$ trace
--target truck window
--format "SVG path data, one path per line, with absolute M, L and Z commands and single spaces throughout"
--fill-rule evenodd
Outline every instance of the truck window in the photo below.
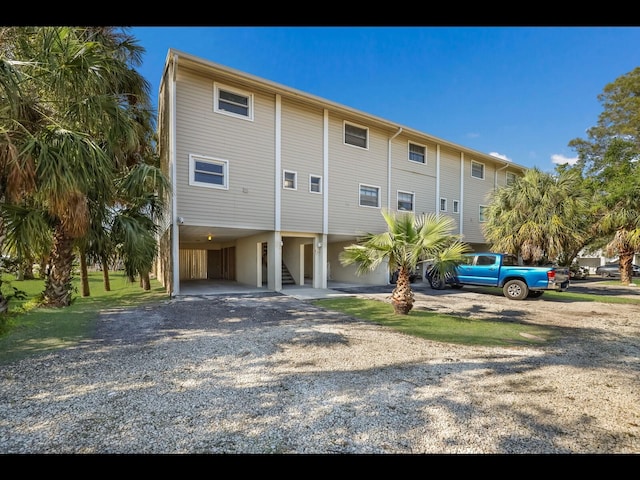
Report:
M 485 255 L 481 255 L 477 257 L 476 265 L 481 265 L 486 266 L 495 264 L 495 256 Z
M 503 265 L 510 266 L 518 266 L 518 261 L 516 257 L 511 255 L 505 255 L 503 258 Z

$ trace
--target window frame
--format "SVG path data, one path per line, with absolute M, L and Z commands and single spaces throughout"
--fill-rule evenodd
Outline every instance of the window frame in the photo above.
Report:
M 197 154 L 189 154 L 189 185 L 209 188 L 228 190 L 229 186 L 229 164 L 228 160 Z M 196 166 L 197 162 L 201 162 L 209 164 L 221 165 L 223 168 L 222 176 L 223 180 L 222 184 L 204 182 L 196 180 Z M 215 175 L 217 174 L 209 172 L 202 172 L 206 174 Z
M 447 212 L 448 210 L 448 202 L 446 197 L 440 197 L 439 204 L 439 211 L 442 212 Z M 444 209 L 443 207 L 444 205 Z
M 358 193 L 358 203 L 359 207 L 371 208 L 375 208 L 379 209 L 381 205 L 381 187 L 368 184 L 360 183 Z M 369 205 L 363 205 L 361 199 L 362 201 L 362 189 L 363 187 L 371 189 L 375 189 L 377 192 L 377 206 Z
M 406 212 L 415 212 L 415 192 L 405 191 L 401 190 L 397 190 L 396 203 L 396 207 L 397 211 Z M 402 194 L 411 196 L 411 209 L 401 209 L 400 206 L 400 195 Z
M 484 180 L 486 176 L 485 172 L 486 168 L 484 163 L 473 160 L 471 160 L 471 171 L 470 173 L 472 178 L 483 180 Z M 477 165 L 481 167 L 482 171 L 482 176 L 480 177 L 474 175 L 474 165 Z
M 309 176 L 309 192 L 311 193 L 318 194 L 322 194 L 322 176 L 311 174 Z M 312 182 L 313 178 L 318 179 L 318 191 L 314 191 L 312 188 L 313 183 Z
M 460 212 L 460 208 L 459 207 L 460 201 L 454 198 L 452 208 L 452 213 L 457 214 L 461 213 Z
M 517 180 L 517 176 L 516 173 L 507 171 L 506 173 L 505 171 L 505 185 L 508 186 L 512 185 Z M 511 178 L 513 179 L 510 183 L 509 179 Z
M 479 204 L 478 207 L 478 222 L 480 223 L 484 223 L 487 221 L 486 216 L 487 215 L 483 212 L 489 207 L 487 205 L 483 205 Z
M 408 161 L 419 164 L 426 165 L 427 163 L 427 146 L 412 141 L 408 141 Z M 411 149 L 412 146 L 418 147 L 423 149 L 425 151 L 422 153 L 423 159 L 422 161 L 412 159 L 411 154 L 416 152 L 412 152 Z
M 344 121 L 343 122 L 343 144 L 352 147 L 360 148 L 365 150 L 369 150 L 369 128 L 361 125 L 356 124 L 352 122 Z M 365 137 L 365 146 L 363 146 L 347 142 L 347 125 L 354 128 L 359 129 L 364 131 Z
M 292 190 L 297 190 L 297 172 L 291 170 L 283 169 L 282 185 L 283 189 Z M 293 187 L 291 187 L 287 186 L 287 174 L 293 174 Z
M 214 112 L 217 113 L 249 121 L 254 121 L 254 94 L 237 88 L 227 86 L 214 81 Z M 238 113 L 223 109 L 219 107 L 220 97 L 220 91 L 224 91 L 235 95 L 247 98 L 247 115 L 243 115 Z M 228 100 L 222 100 L 230 103 Z

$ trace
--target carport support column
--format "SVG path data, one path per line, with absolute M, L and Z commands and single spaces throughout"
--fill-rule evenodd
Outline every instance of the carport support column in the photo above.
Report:
M 328 275 L 327 268 L 327 235 L 319 235 L 314 238 L 313 251 L 314 252 L 313 259 L 314 263 L 313 268 L 313 288 L 327 289 L 327 279 Z
M 282 291 L 282 237 L 280 231 L 274 231 L 272 235 L 272 240 L 268 242 L 268 263 L 269 267 L 268 272 L 268 289 L 278 292 Z

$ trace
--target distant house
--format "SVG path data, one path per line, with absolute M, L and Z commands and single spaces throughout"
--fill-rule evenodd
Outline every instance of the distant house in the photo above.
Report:
M 451 216 L 465 241 L 477 250 L 487 248 L 481 229 L 488 193 L 522 174 L 526 168 L 346 106 L 172 49 L 168 53 L 160 87 L 158 124 L 159 148 L 163 169 L 171 180 L 172 191 L 160 240 L 161 252 L 156 269 L 157 277 L 172 295 L 179 295 L 182 281 L 193 279 L 223 279 L 280 292 L 283 282 L 307 283 L 314 288 L 326 288 L 328 280 L 374 284 L 389 283 L 386 265 L 368 275 L 357 277 L 354 266 L 343 267 L 338 260 L 339 253 L 363 233 L 387 230 L 380 209 L 432 213 Z M 407 105 L 435 118 L 448 113 L 433 111 L 429 105 Z

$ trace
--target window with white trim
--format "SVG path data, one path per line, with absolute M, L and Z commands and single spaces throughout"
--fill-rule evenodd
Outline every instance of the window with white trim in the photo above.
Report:
M 459 200 L 453 200 L 453 213 L 459 213 Z
M 309 178 L 309 191 L 312 193 L 322 193 L 322 177 L 320 176 L 314 175 L 310 175 Z
M 228 189 L 228 161 L 206 156 L 189 154 L 189 184 L 191 185 L 211 188 Z
M 480 223 L 483 223 L 487 221 L 486 216 L 488 208 L 488 206 L 483 205 L 479 205 L 479 216 L 478 218 Z
M 414 193 L 410 192 L 402 191 L 397 191 L 397 211 L 414 211 Z
M 359 205 L 362 206 L 373 207 L 380 208 L 380 188 L 375 186 L 360 184 L 359 189 Z
M 471 176 L 474 178 L 480 179 L 484 179 L 485 177 L 485 168 L 484 164 L 476 161 L 471 161 Z
M 359 126 L 345 122 L 344 123 L 344 143 L 346 144 L 368 149 L 368 128 Z
M 283 173 L 283 188 L 285 189 L 289 189 L 296 190 L 297 188 L 297 173 L 293 171 L 284 170 Z
M 447 210 L 447 199 L 442 197 L 440 199 L 440 211 L 446 212 Z
M 411 161 L 424 164 L 426 163 L 426 146 L 420 145 L 415 143 L 409 142 L 409 146 L 408 159 Z
M 506 172 L 506 185 L 509 186 L 515 183 L 517 178 L 516 174 L 512 172 Z
M 214 85 L 214 112 L 220 113 L 253 121 L 253 94 L 234 88 L 224 86 L 215 82 Z

